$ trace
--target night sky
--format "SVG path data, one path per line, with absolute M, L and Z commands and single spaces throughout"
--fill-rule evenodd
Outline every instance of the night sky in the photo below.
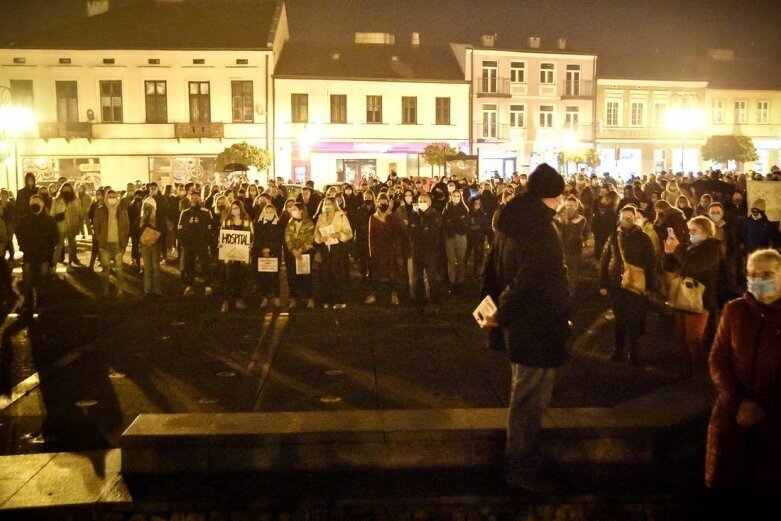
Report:
M 393 32 L 397 35 L 397 43 L 408 43 L 411 31 L 420 32 L 422 44 L 442 44 L 452 41 L 476 43 L 482 34 L 497 34 L 497 47 L 523 46 L 528 36 L 540 36 L 552 45 L 557 37 L 567 38 L 570 49 L 587 52 L 672 52 L 699 53 L 708 48 L 733 48 L 742 56 L 756 55 L 773 56 L 781 60 L 781 0 L 475 0 L 287 0 L 292 36 L 293 40 L 324 40 L 351 41 L 355 31 Z M 0 32 L 11 35 L 18 31 L 37 30 L 54 25 L 59 21 L 83 16 L 86 0 L 0 0 Z M 111 0 L 114 6 L 152 0 Z

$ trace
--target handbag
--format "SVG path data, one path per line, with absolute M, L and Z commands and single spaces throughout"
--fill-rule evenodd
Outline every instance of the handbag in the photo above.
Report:
M 673 278 L 671 283 L 668 302 L 668 306 L 675 310 L 699 314 L 704 313 L 703 296 L 705 289 L 705 285 L 691 277 L 678 276 Z
M 142 233 L 139 239 L 140 243 L 146 246 L 150 246 L 156 243 L 161 236 L 161 232 L 152 228 L 147 226 Z
M 620 287 L 625 290 L 642 296 L 646 290 L 646 279 L 644 269 L 626 262 L 621 240 L 617 237 L 616 239 L 621 257 L 623 268 Z

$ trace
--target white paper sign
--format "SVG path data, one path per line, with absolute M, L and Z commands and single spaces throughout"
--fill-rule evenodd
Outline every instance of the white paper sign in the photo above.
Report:
M 278 262 L 278 258 L 274 257 L 270 257 L 266 258 L 262 257 L 258 257 L 258 272 L 267 273 L 274 273 L 278 272 L 279 267 Z
M 311 267 L 310 254 L 303 254 L 298 258 L 296 260 L 296 275 L 307 275 L 311 274 Z
M 321 234 L 325 237 L 327 237 L 334 234 L 336 232 L 335 231 L 332 225 L 327 225 L 329 226 L 322 227 L 320 230 Z
M 221 230 L 219 238 L 219 248 L 218 259 L 222 261 L 237 261 L 249 264 L 250 260 L 251 232 L 238 230 Z
M 497 306 L 489 294 L 483 300 L 477 307 L 473 312 L 473 315 L 478 324 L 482 327 L 486 322 L 486 317 L 489 317 L 495 315 L 497 311 Z

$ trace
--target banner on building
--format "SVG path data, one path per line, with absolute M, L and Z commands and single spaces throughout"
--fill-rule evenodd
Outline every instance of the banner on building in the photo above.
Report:
M 747 203 L 749 214 L 752 207 L 755 207 L 755 204 L 759 199 L 764 201 L 766 215 L 770 221 L 781 221 L 781 183 L 769 181 L 747 181 Z
M 245 263 L 249 263 L 250 258 L 251 236 L 251 232 L 247 231 L 233 230 L 221 230 L 219 238 L 219 251 L 218 258 L 222 261 L 237 261 Z

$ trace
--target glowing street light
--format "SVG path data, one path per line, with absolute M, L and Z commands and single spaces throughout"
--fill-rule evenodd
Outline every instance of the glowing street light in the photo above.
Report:
M 14 170 L 15 176 L 18 182 L 18 159 L 17 140 L 19 136 L 25 132 L 34 128 L 36 124 L 36 119 L 34 114 L 30 109 L 8 105 L 2 105 L 0 108 L 0 141 L 3 145 L 2 150 L 7 151 L 9 147 L 7 141 L 10 137 L 14 144 L 13 155 L 8 157 L 5 162 L 6 178 L 6 186 L 10 189 L 10 177 L 9 173 L 12 162 Z M 8 87 L 0 86 L 0 101 L 4 98 L 3 94 L 10 94 Z
M 705 122 L 705 115 L 702 110 L 684 105 L 679 105 L 668 109 L 666 115 L 666 125 L 669 130 L 673 131 L 680 132 L 682 136 L 681 159 L 681 171 L 684 170 L 685 143 L 687 135 L 697 130 L 703 126 Z

